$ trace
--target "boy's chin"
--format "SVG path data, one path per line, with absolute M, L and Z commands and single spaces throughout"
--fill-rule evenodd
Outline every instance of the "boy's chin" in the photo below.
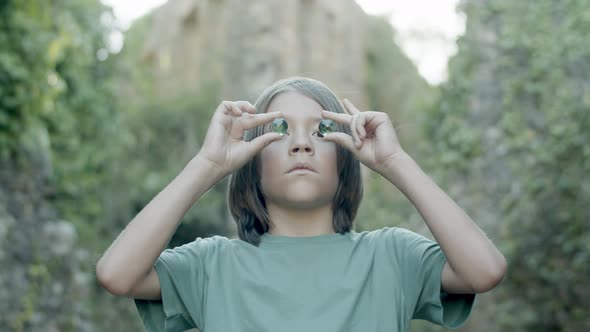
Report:
M 311 209 L 320 207 L 325 206 L 331 206 L 332 199 L 324 195 L 296 195 L 284 197 L 281 203 L 285 206 L 291 208 L 307 209 Z

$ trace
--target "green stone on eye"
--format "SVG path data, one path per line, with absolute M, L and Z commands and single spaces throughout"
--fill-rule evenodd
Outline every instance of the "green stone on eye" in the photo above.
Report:
M 334 121 L 327 119 L 325 119 L 321 121 L 319 125 L 319 131 L 322 136 L 332 133 L 336 131 L 336 125 Z
M 281 135 L 282 136 L 287 133 L 288 126 L 287 122 L 282 118 L 278 118 L 274 120 L 273 120 L 271 124 L 271 130 Z

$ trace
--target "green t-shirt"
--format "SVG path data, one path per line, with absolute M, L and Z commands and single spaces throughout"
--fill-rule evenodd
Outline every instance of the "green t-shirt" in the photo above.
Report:
M 148 331 L 182 331 L 196 327 L 205 332 L 252 331 L 258 332 L 293 331 L 407 331 L 410 319 L 424 319 L 449 328 L 458 328 L 466 321 L 472 310 L 476 294 L 448 294 L 441 290 L 442 269 L 446 259 L 438 244 L 423 236 L 402 228 L 388 227 L 377 230 L 305 237 L 293 237 L 263 234 L 259 248 L 241 240 L 218 236 L 199 238 L 192 242 L 163 252 L 155 264 L 161 287 L 162 301 L 134 300 L 141 318 Z

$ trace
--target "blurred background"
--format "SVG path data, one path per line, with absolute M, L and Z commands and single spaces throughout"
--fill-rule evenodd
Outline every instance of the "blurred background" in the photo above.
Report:
M 492 1 L 474 0 L 423 1 L 319 0 L 278 1 L 200 0 L 139 1 L 57 0 L 1 0 L 0 5 L 0 305 L 0 331 L 143 331 L 132 299 L 114 297 L 96 285 L 94 270 L 97 260 L 130 220 L 175 177 L 198 151 L 213 112 L 221 100 L 254 100 L 263 88 L 279 79 L 295 75 L 312 77 L 326 83 L 341 98 L 348 98 L 362 109 L 389 113 L 403 146 L 423 168 L 470 215 L 507 257 L 510 266 L 504 282 L 492 292 L 479 295 L 471 318 L 460 331 L 590 331 L 590 163 L 590 7 L 585 0 Z M 357 218 L 356 231 L 392 226 L 405 227 L 432 237 L 418 213 L 404 195 L 377 174 L 366 171 L 366 193 Z M 169 247 L 216 234 L 235 237 L 235 227 L 225 204 L 226 179 L 212 189 L 188 211 Z M 411 331 L 441 331 L 445 329 L 416 320 Z

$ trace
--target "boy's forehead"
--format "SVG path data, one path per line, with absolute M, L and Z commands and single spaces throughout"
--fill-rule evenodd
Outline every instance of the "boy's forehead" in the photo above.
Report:
M 267 112 L 280 111 L 283 115 L 283 116 L 287 121 L 291 120 L 318 121 L 322 120 L 321 114 L 322 108 L 317 102 L 309 97 L 297 92 L 285 92 L 275 97 L 269 106 Z
M 286 112 L 282 110 L 283 118 L 288 122 L 298 121 L 309 122 L 318 122 L 323 119 L 320 114 L 320 112 L 316 110 L 303 109 L 299 109 L 294 112 Z

